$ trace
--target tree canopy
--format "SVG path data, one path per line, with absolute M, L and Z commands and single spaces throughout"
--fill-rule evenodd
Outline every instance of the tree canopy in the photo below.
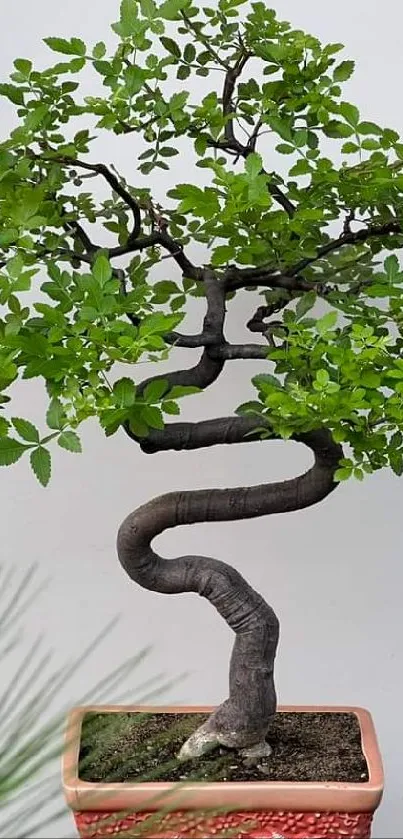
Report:
M 235 408 L 238 414 L 258 417 L 259 437 L 292 438 L 325 428 L 347 449 L 335 479 L 358 478 L 389 465 L 397 475 L 403 474 L 403 276 L 397 256 L 403 245 L 403 143 L 395 130 L 377 125 L 344 98 L 343 85 L 354 72 L 354 63 L 340 56 L 343 44 L 321 44 L 318 39 L 292 27 L 261 2 L 221 0 L 212 8 L 189 0 L 121 0 L 119 21 L 111 26 L 118 43 L 111 52 L 104 42 L 88 46 L 79 38 L 46 37 L 45 43 L 63 59 L 39 71 L 27 58 L 16 58 L 9 82 L 0 84 L 0 93 L 15 105 L 19 124 L 0 145 L 0 465 L 11 465 L 27 452 L 38 480 L 46 486 L 50 478 L 52 441 L 73 452 L 82 450 L 77 428 L 89 417 L 97 417 L 107 436 L 122 428 L 146 446 L 180 410 L 180 398 L 208 386 L 226 363 L 241 358 L 267 360 L 267 372 L 253 378 L 257 398 Z M 143 384 L 126 375 L 113 383 L 109 377 L 116 364 L 165 359 L 173 346 L 201 348 L 216 369 L 206 377 L 157 375 Z M 45 433 L 35 427 L 30 418 L 13 417 L 11 395 L 18 379 L 42 378 L 49 397 Z M 92 160 L 92 144 L 101 131 L 133 136 L 133 186 L 113 167 Z M 223 335 L 225 305 L 231 313 L 231 299 L 240 290 L 249 290 L 254 310 L 247 327 L 264 339 L 257 343 L 231 345 Z M 170 159 L 185 153 L 187 182 L 173 184 L 165 196 L 156 195 L 145 176 L 170 168 Z M 206 298 L 206 316 L 201 333 L 189 336 L 177 331 L 192 297 Z M 81 96 L 79 75 L 85 70 L 98 74 L 105 89 L 103 96 Z M 96 199 L 91 191 L 92 178 L 100 179 L 109 191 L 106 200 Z M 167 279 L 155 279 L 154 267 L 164 260 Z M 96 243 L 103 231 L 114 240 L 109 247 Z M 197 244 L 199 263 L 189 258 L 189 246 Z M 192 88 L 193 75 L 203 79 Z M 193 152 L 195 170 L 187 165 Z

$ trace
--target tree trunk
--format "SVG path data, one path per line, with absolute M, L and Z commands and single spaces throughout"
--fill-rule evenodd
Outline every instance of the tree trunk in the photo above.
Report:
M 131 579 L 146 589 L 167 594 L 194 592 L 208 599 L 235 632 L 236 637 L 231 657 L 229 679 L 229 696 L 183 746 L 179 756 L 183 759 L 196 757 L 218 744 L 241 749 L 250 756 L 260 756 L 271 751 L 264 739 L 271 719 L 276 709 L 276 697 L 273 672 L 279 633 L 279 623 L 274 611 L 234 568 L 216 559 L 200 556 L 184 556 L 169 560 L 162 558 L 150 547 L 153 539 L 167 529 L 181 525 L 213 521 L 231 521 L 302 509 L 324 499 L 336 486 L 333 476 L 343 452 L 325 429 L 292 438 L 310 447 L 314 454 L 314 464 L 306 473 L 291 480 L 245 488 L 202 490 L 169 493 L 158 497 L 137 509 L 126 518 L 119 530 L 117 544 L 119 560 Z M 144 451 L 151 452 L 166 449 L 191 449 L 225 443 L 248 442 L 260 422 L 253 417 L 236 417 L 197 423 L 174 423 L 161 432 L 152 432 L 143 445 Z

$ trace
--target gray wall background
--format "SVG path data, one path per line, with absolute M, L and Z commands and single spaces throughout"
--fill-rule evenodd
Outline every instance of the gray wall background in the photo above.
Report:
M 77 656 L 108 620 L 119 612 L 120 624 L 65 689 L 57 707 L 79 701 L 82 694 L 128 656 L 151 642 L 156 648 L 131 681 L 133 702 L 139 697 L 138 683 L 162 670 L 170 677 L 189 670 L 187 679 L 163 694 L 162 701 L 214 705 L 225 699 L 232 633 L 206 601 L 191 595 L 166 597 L 141 590 L 132 584 L 119 567 L 115 553 L 115 532 L 126 513 L 154 495 L 173 489 L 247 484 L 290 477 L 307 467 L 310 456 L 297 444 L 276 442 L 180 454 L 166 453 L 147 458 L 121 433 L 106 441 L 97 424 L 88 423 L 83 429 L 84 452 L 81 457 L 55 450 L 52 483 L 46 491 L 39 487 L 24 461 L 0 473 L 2 561 L 23 570 L 29 562 L 38 561 L 42 576 L 51 576 L 51 583 L 26 617 L 27 639 L 44 630 L 58 662 Z M 282 704 L 349 704 L 367 706 L 374 716 L 385 763 L 386 795 L 374 826 L 374 838 L 401 836 L 403 816 L 402 799 L 402 587 L 401 482 L 384 472 L 368 479 L 363 486 L 351 482 L 314 509 L 260 521 L 181 528 L 160 537 L 156 546 L 168 557 L 192 551 L 218 557 L 234 565 L 273 605 L 283 622 L 277 669 L 278 694 Z M 326 3 L 315 0 L 283 0 L 278 14 L 326 41 L 346 43 L 346 57 L 357 59 L 357 73 L 346 89 L 346 98 L 360 106 L 363 117 L 403 131 L 403 112 L 400 93 L 403 64 L 401 45 L 403 7 L 394 0 Z M 31 57 L 42 67 L 53 58 L 40 39 L 48 35 L 81 36 L 90 43 L 109 38 L 108 25 L 118 17 L 118 2 L 70 0 L 66 5 L 46 0 L 15 0 L 2 6 L 0 77 L 5 81 L 15 56 Z M 187 401 L 183 417 L 193 419 L 229 413 L 252 392 L 249 379 L 264 363 L 231 362 L 222 377 L 203 397 Z M 90 157 L 114 164 L 135 183 L 136 139 L 102 135 Z M 42 424 L 46 401 L 40 384 L 34 381 L 18 386 L 12 412 Z M 244 296 L 233 306 L 230 337 L 241 341 L 252 300 Z M 182 159 L 171 176 L 154 178 L 156 194 L 162 197 L 168 184 L 191 178 Z M 168 367 L 194 364 L 194 355 L 178 350 L 171 357 Z M 0 102 L 4 138 L 15 122 L 11 108 Z M 145 365 L 131 371 L 136 379 L 156 370 Z M 194 307 L 186 326 L 197 328 L 200 312 Z M 67 815 L 57 835 L 71 834 L 71 818 Z M 165 266 L 173 277 L 177 269 L 168 261 Z M 87 92 L 95 91 L 85 76 Z M 40 837 L 55 835 L 44 829 Z

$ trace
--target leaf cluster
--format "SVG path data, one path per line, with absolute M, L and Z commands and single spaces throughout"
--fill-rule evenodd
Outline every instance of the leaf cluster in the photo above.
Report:
M 403 400 L 401 366 L 403 312 L 400 264 L 397 255 L 403 243 L 400 221 L 403 210 L 403 145 L 397 132 L 371 121 L 345 98 L 343 87 L 354 71 L 354 62 L 340 56 L 342 44 L 327 44 L 281 20 L 261 1 L 244 8 L 246 0 L 220 0 L 213 8 L 188 0 L 121 0 L 119 20 L 112 24 L 115 49 L 102 42 L 89 46 L 77 37 L 44 39 L 59 61 L 39 71 L 28 58 L 16 58 L 10 80 L 0 85 L 0 94 L 16 107 L 19 124 L 0 145 L 0 465 L 13 464 L 26 452 L 38 480 L 46 486 L 51 474 L 50 442 L 76 453 L 82 450 L 77 430 L 85 419 L 96 416 L 108 436 L 124 425 L 140 438 L 165 425 L 166 416 L 177 414 L 187 389 L 170 388 L 160 377 L 145 391 L 128 375 L 116 380 L 116 366 L 166 359 L 190 297 L 206 294 L 184 263 L 187 244 L 197 244 L 222 281 L 228 268 L 266 271 L 262 294 L 268 303 L 277 289 L 270 276 L 295 277 L 294 289 L 273 332 L 268 359 L 272 373 L 257 380 L 258 399 L 238 409 L 261 414 L 267 434 L 288 437 L 325 424 L 352 451 L 337 475 L 341 479 L 390 465 L 398 475 L 403 472 Z M 167 170 L 188 142 L 205 185 L 179 182 L 157 201 L 148 187 L 128 184 L 123 177 L 87 160 L 94 140 L 102 130 L 136 135 L 143 145 L 137 164 L 139 182 L 155 170 Z M 30 420 L 13 416 L 9 394 L 19 379 L 41 378 L 50 400 L 43 434 Z M 103 84 L 103 96 L 80 96 L 80 72 L 92 70 Z M 180 279 L 155 280 L 154 268 L 169 255 L 182 267 Z M 115 246 L 101 249 L 87 232 L 95 227 L 113 235 Z M 94 177 L 103 177 L 110 192 L 105 200 L 95 200 L 89 184 Z M 183 83 L 194 75 L 203 77 L 205 88 L 199 99 Z M 323 317 L 305 317 L 318 300 L 326 306 Z M 328 155 L 330 142 L 342 158 L 339 167 Z M 127 257 L 124 268 L 115 268 L 114 257 Z M 391 252 L 383 263 L 377 258 L 384 249 Z M 298 291 L 298 279 L 304 280 L 305 290 Z

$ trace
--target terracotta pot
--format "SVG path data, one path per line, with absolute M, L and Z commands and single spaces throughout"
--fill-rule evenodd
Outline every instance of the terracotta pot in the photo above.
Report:
M 363 751 L 368 765 L 369 781 L 359 783 L 325 782 L 286 782 L 270 781 L 248 782 L 191 782 L 180 785 L 166 782 L 127 783 L 91 783 L 78 779 L 78 764 L 82 721 L 85 714 L 92 712 L 211 713 L 215 708 L 207 706 L 89 706 L 74 709 L 69 713 L 63 762 L 63 785 L 68 806 L 72 809 L 80 837 L 105 837 L 119 833 L 156 839 L 206 839 L 226 836 L 265 839 L 319 839 L 324 837 L 358 839 L 370 837 L 373 814 L 380 802 L 383 790 L 383 769 L 372 718 L 366 710 L 354 707 L 282 706 L 278 712 L 354 713 L 360 724 Z M 146 821 L 163 807 L 171 811 L 158 815 L 146 830 Z M 227 812 L 201 816 L 193 811 L 215 809 Z

